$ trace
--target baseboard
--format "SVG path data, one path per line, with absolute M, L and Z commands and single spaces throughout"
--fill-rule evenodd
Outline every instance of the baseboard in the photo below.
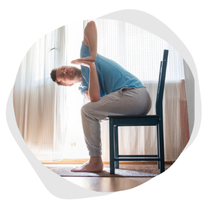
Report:
M 88 161 L 90 159 L 64 159 L 58 162 L 40 162 L 43 164 L 82 164 Z M 118 163 L 121 164 L 143 164 L 148 165 L 146 164 L 152 165 L 156 165 L 157 163 L 158 162 L 148 161 L 130 161 L 122 162 L 124 161 Z M 171 161 L 165 161 L 165 164 L 167 164 L 171 165 L 175 162 Z M 109 161 L 105 161 L 102 163 L 106 164 L 109 164 Z

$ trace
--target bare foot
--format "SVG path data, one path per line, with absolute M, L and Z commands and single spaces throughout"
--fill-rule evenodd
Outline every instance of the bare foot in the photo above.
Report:
M 103 171 L 103 163 L 101 157 L 101 156 L 94 157 L 93 155 L 93 157 L 91 156 L 89 161 L 78 167 L 72 169 L 71 172 L 99 172 Z

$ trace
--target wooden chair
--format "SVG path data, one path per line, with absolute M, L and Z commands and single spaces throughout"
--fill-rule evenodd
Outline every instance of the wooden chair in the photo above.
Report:
M 110 174 L 114 174 L 115 168 L 119 168 L 119 161 L 158 161 L 158 167 L 161 173 L 165 171 L 164 152 L 164 147 L 163 124 L 163 108 L 162 104 L 163 96 L 165 81 L 166 72 L 168 56 L 168 50 L 164 50 L 163 56 L 163 60 L 160 64 L 160 69 L 158 85 L 156 103 L 156 115 L 134 116 L 109 116 L 110 144 Z M 118 126 L 156 126 L 157 134 L 157 155 L 119 155 L 118 144 Z

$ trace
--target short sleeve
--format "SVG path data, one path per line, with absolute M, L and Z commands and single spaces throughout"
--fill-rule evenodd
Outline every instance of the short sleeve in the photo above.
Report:
M 87 87 L 82 85 L 82 83 L 81 83 L 78 89 L 80 90 L 81 95 L 84 95 L 85 91 L 89 89 Z
M 82 58 L 86 57 L 90 55 L 90 51 L 88 46 L 84 45 L 82 41 L 82 44 L 80 52 L 80 57 Z

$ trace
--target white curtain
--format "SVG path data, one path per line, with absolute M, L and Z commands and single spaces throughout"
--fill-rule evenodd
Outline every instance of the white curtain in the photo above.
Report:
M 89 20 L 72 23 L 57 29 L 49 33 L 37 41 L 30 49 L 23 60 L 20 66 L 14 87 L 14 109 L 18 127 L 26 143 L 35 156 L 42 162 L 50 162 L 59 161 L 65 158 L 87 158 L 88 154 L 85 143 L 81 123 L 80 108 L 86 102 L 79 93 L 77 85 L 70 87 L 57 86 L 50 78 L 50 73 L 52 69 L 64 65 L 70 65 L 70 61 L 79 57 L 81 44 L 83 37 L 83 28 Z M 169 57 L 164 97 L 164 122 L 165 156 L 165 160 L 175 160 L 179 155 L 185 146 L 189 139 L 188 117 L 185 90 L 183 63 L 181 56 L 171 45 L 154 35 L 128 23 L 113 20 L 95 19 L 98 31 L 98 52 L 103 55 L 115 61 L 142 80 L 152 96 L 153 105 L 149 114 L 155 114 L 155 100 L 157 88 L 157 84 L 160 62 L 162 59 L 163 49 L 169 49 Z M 120 153 L 147 154 L 151 154 L 156 153 L 156 132 L 154 127 L 122 127 L 119 135 Z M 101 131 L 103 154 L 103 161 L 109 161 L 109 137 L 108 122 L 101 122 Z
M 79 57 L 79 47 L 76 47 L 74 43 L 68 41 L 68 35 L 67 28 L 64 26 L 55 30 L 54 30 L 38 40 L 29 50 L 21 63 L 14 86 L 14 108 L 17 124 L 22 136 L 32 153 L 42 162 L 50 162 L 59 161 L 63 159 L 65 149 L 68 141 L 75 144 L 77 132 L 72 130 L 71 132 L 76 132 L 70 140 L 70 130 L 77 126 L 80 130 L 80 113 L 77 112 L 72 108 L 77 106 L 79 109 L 82 104 L 82 99 L 75 101 L 69 97 L 74 97 L 73 93 L 75 94 L 78 89 L 76 86 L 70 90 L 66 87 L 60 87 L 53 83 L 50 77 L 50 73 L 52 69 L 67 64 L 72 60 L 67 58 L 70 54 L 67 48 L 75 49 L 78 48 L 78 51 L 74 51 L 77 57 Z M 73 114 L 77 114 L 79 119 L 67 119 L 69 118 L 73 118 Z M 79 27 L 82 33 L 83 24 L 81 20 L 81 24 Z M 75 24 L 70 26 L 70 30 L 75 27 Z

